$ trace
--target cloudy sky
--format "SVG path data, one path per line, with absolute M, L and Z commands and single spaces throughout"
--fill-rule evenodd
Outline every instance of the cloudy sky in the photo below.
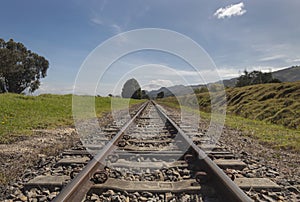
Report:
M 31 0 L 24 1 L 14 0 L 2 0 L 0 16 L 0 38 L 7 40 L 12 38 L 16 41 L 22 42 L 26 47 L 48 59 L 50 63 L 47 78 L 42 80 L 42 85 L 38 93 L 72 93 L 76 77 L 83 63 L 96 47 L 118 34 L 132 30 L 146 28 L 156 28 L 170 30 L 187 37 L 199 45 L 216 66 L 215 70 L 203 68 L 197 72 L 185 61 L 180 57 L 164 52 L 153 50 L 146 50 L 128 54 L 113 62 L 104 74 L 98 75 L 98 83 L 89 83 L 89 79 L 85 78 L 86 85 L 82 90 L 90 93 L 89 86 L 97 86 L 96 93 L 103 95 L 113 92 L 118 94 L 124 81 L 131 77 L 136 77 L 144 89 L 149 89 L 180 84 L 194 84 L 213 81 L 217 73 L 223 79 L 238 76 L 243 69 L 269 71 L 300 64 L 300 23 L 299 0 L 254 0 L 242 1 L 220 0 L 211 1 L 197 0 L 189 0 L 185 1 L 175 0 L 154 1 L 150 0 L 137 1 L 111 0 L 73 0 L 63 1 L 53 0 L 49 1 Z M 94 61 L 101 69 L 102 61 Z M 118 38 L 121 42 L 126 41 L 122 36 Z

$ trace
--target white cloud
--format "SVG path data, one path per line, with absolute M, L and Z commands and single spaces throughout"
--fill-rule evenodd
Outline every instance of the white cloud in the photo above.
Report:
M 195 70 L 196 71 L 181 70 L 178 70 L 174 71 L 174 74 L 177 74 L 183 76 L 199 76 L 199 73 Z
M 91 18 L 90 21 L 95 24 L 98 25 L 103 25 L 103 21 L 101 19 L 97 18 Z
M 226 68 L 220 68 L 216 71 L 218 71 L 218 73 L 222 79 L 226 79 L 233 78 L 239 76 L 239 72 L 238 70 L 233 68 L 228 68 L 228 67 Z
M 41 85 L 39 89 L 34 92 L 34 95 L 46 94 L 50 93 L 51 94 L 72 94 L 74 89 L 74 87 L 73 85 L 69 85 L 64 83 L 57 84 L 47 83 L 41 83 Z
M 120 26 L 116 24 L 113 24 L 109 26 L 113 28 L 115 33 L 117 34 L 122 33 L 122 30 Z
M 296 58 L 296 59 L 291 60 L 294 62 L 300 62 L 300 58 Z
M 159 79 L 155 79 L 157 80 L 152 80 L 147 83 L 148 84 L 142 85 L 142 89 L 149 90 L 159 89 L 161 87 L 169 87 L 174 85 L 175 84 L 171 81 L 169 80 Z
M 232 16 L 240 16 L 246 13 L 246 10 L 242 8 L 244 8 L 244 3 L 243 2 L 236 4 L 232 4 L 224 8 L 219 8 L 214 14 L 215 17 L 216 15 L 218 19 L 222 19 L 226 17 L 230 18 Z
M 280 59 L 287 57 L 285 55 L 279 54 L 280 55 L 275 55 L 267 57 L 265 57 L 258 60 L 262 62 L 268 61 Z
M 105 0 L 101 2 L 100 11 L 102 12 L 104 9 L 107 3 L 107 0 Z
M 285 69 L 291 67 L 289 66 L 280 67 L 268 66 L 248 66 L 250 67 L 245 67 L 243 68 L 239 67 L 239 73 L 235 76 L 233 77 L 238 77 L 245 72 L 243 71 L 245 70 L 249 72 L 256 71 L 260 71 L 265 73 L 274 72 Z M 231 78 L 233 78 L 232 76 Z

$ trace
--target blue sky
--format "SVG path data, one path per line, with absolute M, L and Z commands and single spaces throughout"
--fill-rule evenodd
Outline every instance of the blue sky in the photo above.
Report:
M 53 0 L 49 1 L 31 0 L 24 1 L 18 0 L 2 0 L 0 16 L 0 38 L 7 40 L 11 38 L 24 44 L 28 48 L 49 60 L 50 64 L 47 77 L 43 81 L 38 93 L 71 93 L 73 88 L 77 73 L 87 56 L 100 44 L 117 34 L 135 29 L 146 28 L 158 28 L 172 30 L 189 37 L 200 45 L 209 55 L 215 64 L 221 78 L 229 78 L 235 76 L 245 69 L 251 70 L 255 69 L 269 71 L 300 64 L 300 23 L 299 0 L 252 0 L 244 1 L 216 0 L 212 1 L 194 0 L 181 1 L 177 0 L 161 1 L 146 0 L 140 1 L 120 1 L 73 0 L 63 1 Z M 172 67 L 180 75 L 185 75 L 190 85 L 204 82 L 192 73 L 188 64 L 172 55 L 155 51 L 145 51 L 140 53 L 133 53 L 115 62 L 107 73 L 100 79 L 97 94 L 106 95 L 111 92 L 118 94 L 119 90 L 113 91 L 116 87 L 115 83 L 120 82 L 132 76 L 140 78 L 141 85 L 148 89 L 179 84 L 186 84 L 172 74 Z M 132 73 L 132 69 L 141 66 L 145 69 L 143 73 L 139 70 Z M 212 80 L 209 74 L 203 73 L 208 81 Z M 154 69 L 152 77 L 149 69 Z M 148 77 L 144 76 L 146 71 Z

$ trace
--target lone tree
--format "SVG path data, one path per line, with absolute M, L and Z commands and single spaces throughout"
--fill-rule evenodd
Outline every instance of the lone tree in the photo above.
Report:
M 122 97 L 125 98 L 141 99 L 141 88 L 139 84 L 136 79 L 132 78 L 132 79 L 127 80 L 124 85 L 122 91 Z
M 40 79 L 45 77 L 47 70 L 49 66 L 49 62 L 43 57 L 37 54 L 32 52 L 25 47 L 22 43 L 16 42 L 11 39 L 6 42 L 2 39 L 0 39 L 0 93 L 8 92 L 17 93 L 22 93 L 27 88 L 29 92 L 33 92 L 39 88 L 40 84 Z

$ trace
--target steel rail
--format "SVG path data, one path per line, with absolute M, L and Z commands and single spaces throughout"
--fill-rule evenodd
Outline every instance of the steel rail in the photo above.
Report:
M 127 122 L 108 144 L 97 154 L 77 176 L 66 186 L 54 200 L 56 202 L 66 201 L 67 202 L 71 201 L 78 202 L 83 200 L 86 194 L 94 184 L 91 180 L 94 173 L 100 168 L 104 168 L 103 164 L 104 160 L 110 153 L 114 151 L 118 148 L 117 143 L 122 137 L 124 133 L 128 128 L 141 113 L 145 108 L 149 102 L 142 105 L 134 117 Z M 206 155 L 204 151 L 194 144 L 192 140 L 182 131 L 180 127 L 159 108 L 155 102 L 153 102 L 154 105 L 161 117 L 172 125 L 176 130 L 180 136 L 179 138 L 193 150 L 197 155 L 198 161 L 197 163 L 205 165 L 206 170 L 213 178 L 213 180 L 221 193 L 224 201 L 231 201 L 244 202 L 252 201 L 221 169 Z
M 176 129 L 178 133 L 181 137 L 180 138 L 186 143 L 184 144 L 188 144 L 193 151 L 196 152 L 198 160 L 202 165 L 204 162 L 204 165 L 208 173 L 210 173 L 216 183 L 217 187 L 224 197 L 224 198 L 221 199 L 225 201 L 238 202 L 252 202 L 253 200 L 244 193 L 226 174 L 207 156 L 203 150 L 202 150 L 195 144 L 193 142 L 177 124 L 165 113 L 158 106 L 153 100 L 152 102 L 154 105 L 158 112 L 164 120 L 166 120 Z
M 92 177 L 94 172 L 96 172 L 99 168 L 104 167 L 102 163 L 107 156 L 112 152 L 117 149 L 117 144 L 124 134 L 124 133 L 134 121 L 141 113 L 145 109 L 149 102 L 145 102 L 139 109 L 135 116 L 130 119 L 120 130 L 108 144 L 100 151 L 98 153 L 86 166 L 71 182 L 67 184 L 59 194 L 53 201 L 56 202 L 81 202 L 94 183 L 90 180 Z

